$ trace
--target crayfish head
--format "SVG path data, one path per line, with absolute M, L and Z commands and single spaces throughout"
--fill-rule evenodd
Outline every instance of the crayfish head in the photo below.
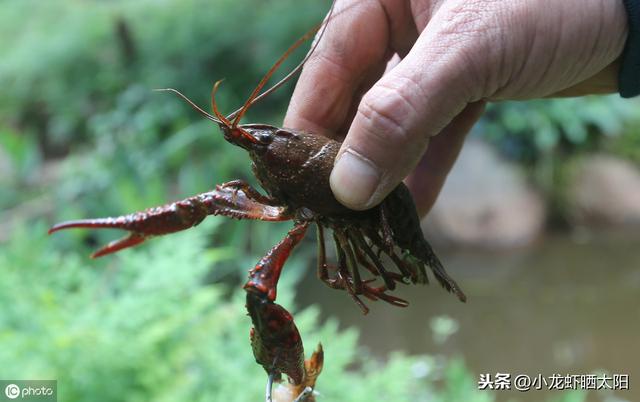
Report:
M 219 125 L 226 141 L 232 144 L 240 147 L 249 151 L 251 151 L 258 142 L 257 139 L 240 127 L 236 127 L 228 126 L 223 123 Z
M 225 140 L 233 144 L 241 147 L 249 151 L 257 152 L 264 151 L 273 141 L 278 128 L 269 125 L 261 124 L 249 124 L 238 126 L 234 128 L 223 124 L 219 124 L 223 132 Z

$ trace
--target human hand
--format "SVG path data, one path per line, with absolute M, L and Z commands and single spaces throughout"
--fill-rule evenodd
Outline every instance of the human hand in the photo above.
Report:
M 366 209 L 378 204 L 405 176 L 414 195 L 419 212 L 425 214 L 433 203 L 462 146 L 465 136 L 481 115 L 485 101 L 579 95 L 617 91 L 617 59 L 623 50 L 627 34 L 627 17 L 622 0 L 336 0 L 334 14 L 315 52 L 305 66 L 292 98 L 285 121 L 287 127 L 300 128 L 338 139 L 341 133 L 347 133 L 336 161 L 330 182 L 336 199 L 352 209 Z

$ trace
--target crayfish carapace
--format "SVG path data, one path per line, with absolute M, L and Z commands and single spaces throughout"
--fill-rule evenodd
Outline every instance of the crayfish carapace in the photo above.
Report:
M 215 83 L 212 93 L 212 114 L 205 112 L 177 91 L 170 88 L 208 119 L 219 125 L 227 141 L 248 151 L 254 173 L 266 195 L 251 187 L 245 181 L 235 180 L 219 185 L 214 190 L 166 205 L 119 217 L 70 221 L 54 225 L 48 233 L 70 228 L 115 228 L 127 230 L 130 234 L 105 246 L 92 255 L 98 257 L 137 245 L 152 237 L 184 230 L 197 225 L 208 215 L 221 215 L 233 218 L 272 221 L 294 220 L 294 227 L 249 271 L 249 278 L 244 288 L 247 292 L 247 308 L 253 324 L 250 337 L 255 359 L 267 372 L 271 381 L 283 373 L 288 376 L 291 393 L 297 400 L 314 400 L 312 391 L 323 364 L 322 346 L 305 362 L 301 337 L 290 313 L 275 302 L 277 285 L 283 267 L 291 251 L 302 239 L 312 223 L 317 227 L 318 255 L 317 271 L 319 279 L 331 288 L 346 291 L 365 314 L 368 310 L 360 297 L 374 301 L 379 299 L 396 306 L 405 307 L 408 302 L 389 294 L 400 283 L 428 283 L 426 268 L 430 268 L 438 282 L 462 301 L 466 299 L 459 287 L 447 274 L 422 233 L 413 200 L 406 186 L 400 183 L 377 207 L 364 211 L 353 211 L 340 204 L 334 197 L 329 185 L 329 178 L 340 143 L 331 139 L 294 129 L 286 129 L 263 124 L 238 124 L 250 105 L 278 86 L 301 67 L 313 51 L 313 47 L 299 66 L 283 80 L 263 94 L 257 96 L 273 73 L 289 54 L 319 28 L 315 28 L 297 41 L 274 65 L 260 82 L 241 109 L 226 117 L 220 113 L 215 102 L 215 94 L 220 82 Z M 324 228 L 332 229 L 338 263 L 332 266 L 327 262 Z M 270 384 L 267 396 L 270 400 Z

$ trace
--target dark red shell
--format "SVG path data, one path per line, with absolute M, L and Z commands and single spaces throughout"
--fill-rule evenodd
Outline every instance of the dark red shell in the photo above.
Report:
M 304 351 L 301 337 L 290 313 L 279 305 L 268 300 L 263 296 L 248 290 L 247 295 L 247 309 L 251 318 L 253 325 L 250 335 L 253 352 L 257 362 L 270 374 L 286 374 L 294 384 L 301 384 L 305 375 L 304 360 Z
M 401 182 L 378 206 L 366 211 L 356 211 L 348 209 L 336 200 L 329 185 L 329 177 L 341 144 L 334 140 L 325 137 L 290 129 L 284 129 L 262 124 L 249 124 L 241 127 L 258 138 L 269 138 L 271 143 L 249 151 L 253 162 L 253 171 L 264 189 L 274 198 L 294 211 L 299 220 L 310 220 L 334 230 L 343 230 L 348 237 L 350 228 L 363 231 L 363 236 L 369 240 L 383 229 L 383 225 L 388 225 L 390 238 L 387 246 L 399 248 L 402 253 L 408 253 L 409 257 L 405 259 L 404 268 L 413 271 L 408 279 L 415 283 L 427 283 L 426 265 L 432 270 L 436 278 L 445 289 L 456 294 L 462 302 L 467 299 L 453 279 L 448 276 L 432 248 L 423 235 L 413 199 L 407 187 Z M 381 218 L 384 213 L 388 217 L 383 223 Z M 380 237 L 384 238 L 385 233 L 380 233 Z

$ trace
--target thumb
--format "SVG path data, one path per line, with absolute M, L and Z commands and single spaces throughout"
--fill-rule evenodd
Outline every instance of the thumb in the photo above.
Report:
M 475 83 L 470 74 L 469 59 L 453 33 L 428 32 L 428 25 L 409 54 L 397 66 L 378 81 L 363 97 L 355 117 L 338 155 L 330 179 L 330 184 L 336 198 L 347 207 L 358 210 L 368 209 L 376 205 L 412 171 L 425 151 L 430 137 L 437 134 L 444 128 L 471 102 L 479 98 Z

